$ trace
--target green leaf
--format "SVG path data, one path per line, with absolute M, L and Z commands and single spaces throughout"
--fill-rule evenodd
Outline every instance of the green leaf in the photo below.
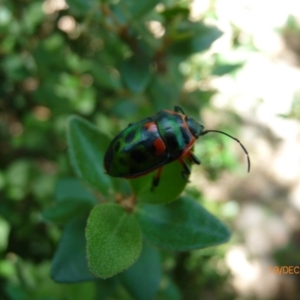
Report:
M 139 111 L 139 105 L 136 103 L 132 101 L 132 99 L 125 98 L 121 97 L 122 98 L 115 98 L 115 101 L 112 108 L 112 113 L 118 117 L 118 118 L 122 119 L 127 117 L 130 116 L 138 115 Z
M 133 57 L 123 63 L 123 64 L 120 71 L 123 79 L 126 85 L 132 92 L 136 93 L 140 93 L 144 91 L 148 85 L 150 81 L 152 76 L 147 59 Z
M 69 120 L 69 127 L 67 133 L 69 148 L 69 152 L 73 166 L 78 176 L 83 179 L 95 188 L 104 194 L 109 194 L 111 183 L 110 177 L 106 175 L 103 166 L 103 161 L 106 149 L 110 143 L 110 139 L 105 134 L 101 132 L 94 126 L 82 118 L 73 115 Z
M 163 167 L 162 175 L 158 186 L 151 192 L 151 186 L 153 178 L 156 174 L 157 171 L 154 171 L 147 175 L 132 179 L 130 181 L 132 187 L 134 192 L 137 196 L 138 201 L 140 202 L 158 204 L 166 203 L 176 199 L 184 189 L 187 183 L 184 179 L 182 175 L 182 168 L 181 164 L 177 161 L 174 162 Z
M 116 91 L 121 89 L 122 86 L 121 83 L 118 73 L 113 71 L 112 67 L 104 66 L 102 65 L 94 64 L 91 69 L 91 72 L 94 78 L 95 78 L 95 82 L 101 86 L 103 88 Z
M 94 195 L 89 191 L 87 187 L 85 187 L 81 181 L 75 178 L 65 178 L 59 180 L 56 185 L 55 192 L 55 198 L 57 202 L 63 202 L 68 199 L 72 198 L 73 199 L 83 199 L 88 203 L 92 205 L 96 204 L 96 200 Z
M 150 84 L 147 90 L 149 99 L 151 103 L 158 110 L 169 108 L 173 108 L 174 106 L 178 104 L 178 96 L 181 92 L 181 87 L 184 81 L 180 79 L 180 76 L 177 76 L 179 72 L 174 71 L 173 67 L 168 76 L 156 74 Z M 172 62 L 176 61 L 174 59 Z M 169 66 L 170 69 L 170 63 Z
M 141 255 L 135 264 L 121 274 L 120 276 L 123 283 L 133 297 L 134 299 L 145 300 L 151 300 L 155 298 L 155 294 L 157 293 L 161 277 L 161 266 L 160 257 L 157 249 L 152 246 L 148 243 L 143 243 L 143 249 Z
M 86 217 L 77 217 L 69 222 L 65 227 L 57 249 L 54 257 L 52 262 L 51 271 L 51 277 L 57 282 L 63 282 L 68 283 L 84 281 L 96 279 L 89 271 L 86 256 L 86 247 L 85 234 L 84 236 L 86 221 Z
M 159 0 L 145 0 L 141 1 L 129 0 L 123 0 L 120 6 L 121 10 L 123 10 L 123 12 L 127 17 L 127 19 L 132 20 L 136 22 L 138 19 L 151 12 L 151 11 L 159 2 Z
M 215 27 L 210 27 L 205 25 L 201 23 L 195 23 L 183 21 L 180 25 L 175 34 L 172 35 L 173 43 L 172 43 L 170 51 L 177 55 L 182 56 L 186 56 L 197 52 L 201 52 L 208 49 L 215 40 L 219 38 L 223 33 Z
M 179 5 L 177 6 L 167 7 L 160 13 L 164 18 L 168 22 L 172 22 L 175 18 L 178 19 L 188 19 L 190 14 L 190 9 L 187 7 L 183 7 Z
M 128 268 L 136 261 L 140 254 L 142 246 L 142 237 L 139 225 L 134 214 L 129 214 L 120 206 L 113 203 L 107 203 L 97 206 L 93 209 L 89 217 L 86 230 L 87 248 L 89 267 L 92 273 L 97 277 L 106 278 L 110 277 Z
M 134 20 L 136 20 L 138 18 L 140 18 L 151 11 L 160 1 L 158 0 L 145 0 L 143 1 L 132 1 L 133 6 L 132 4 L 131 18 Z
M 64 223 L 71 219 L 75 216 L 83 213 L 87 213 L 94 207 L 88 204 L 85 199 L 74 199 L 70 198 L 72 199 L 66 199 L 64 202 L 47 209 L 43 212 L 43 217 L 48 220 L 54 222 L 60 223 Z
M 99 5 L 100 5 L 98 0 L 67 0 L 67 3 L 76 15 L 80 15 L 87 16 L 85 15 L 100 17 L 100 9 Z
M 34 31 L 37 26 L 43 21 L 44 17 L 41 4 L 41 3 L 36 2 L 38 3 L 28 3 L 27 8 L 26 6 L 26 11 L 24 11 L 23 16 L 23 21 L 22 19 L 23 27 L 23 31 L 25 28 L 27 32 L 26 33 L 30 34 L 34 34 Z
M 194 200 L 185 197 L 166 205 L 152 205 L 146 204 L 142 205 L 138 211 L 138 217 L 142 231 L 146 239 L 157 245 L 168 249 L 179 250 L 187 250 L 204 248 L 226 242 L 230 237 L 230 233 L 229 229 Z
M 43 212 L 43 216 L 47 219 L 54 222 L 65 222 L 69 220 L 75 216 L 83 213 L 84 212 L 88 213 L 97 202 L 95 198 L 82 184 L 79 180 L 70 178 L 66 179 L 59 180 L 56 186 L 55 194 L 56 202 L 55 206 L 47 209 Z

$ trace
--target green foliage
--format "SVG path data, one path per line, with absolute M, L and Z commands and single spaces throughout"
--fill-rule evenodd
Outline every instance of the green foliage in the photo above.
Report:
M 181 164 L 177 161 L 165 166 L 162 173 L 159 186 L 152 191 L 151 190 L 151 186 L 153 178 L 153 172 L 147 175 L 137 178 L 130 180 L 131 185 L 134 192 L 137 195 L 140 202 L 158 204 L 167 203 L 174 200 L 183 190 L 186 184 L 186 182 L 182 176 L 181 172 L 182 168 Z
M 96 276 L 102 278 L 108 278 L 126 269 L 136 261 L 140 254 L 142 242 L 142 234 L 154 244 L 174 250 L 186 250 L 197 249 L 219 244 L 228 240 L 230 235 L 226 227 L 193 200 L 187 198 L 183 198 L 165 206 L 148 205 L 144 204 L 135 210 L 135 201 L 162 204 L 176 199 L 186 183 L 181 175 L 179 163 L 165 167 L 169 169 L 161 179 L 162 183 L 155 191 L 151 191 L 149 179 L 146 175 L 144 180 L 132 180 L 134 194 L 128 198 L 122 198 L 119 204 L 111 203 L 106 203 L 95 206 L 91 211 L 86 228 L 87 250 L 87 255 L 90 271 Z M 99 162 L 99 157 L 103 159 L 108 143 L 108 138 L 95 128 L 82 119 L 73 117 L 69 121 L 70 125 L 68 130 L 69 150 L 72 163 L 79 175 L 88 182 L 93 178 L 92 184 L 105 177 L 103 166 Z M 56 255 L 61 262 L 64 253 L 68 253 L 68 246 L 73 242 L 69 241 L 66 245 L 67 249 L 61 250 L 63 246 L 59 248 Z M 113 186 L 93 184 L 105 196 L 107 190 Z M 60 275 L 55 273 L 58 268 L 53 267 L 53 278 L 60 278 Z M 176 180 L 180 180 L 179 189 L 173 187 L 177 184 Z M 66 205 L 66 215 L 70 213 Z M 66 238 L 63 235 L 61 245 Z M 78 203 L 74 198 L 74 204 Z M 102 140 L 105 146 L 101 145 Z M 109 182 L 105 178 L 104 182 Z M 69 226 L 64 231 L 69 230 Z M 59 254 L 60 249 L 63 254 Z M 136 211 L 138 216 L 136 219 Z
M 139 219 L 141 227 L 146 239 L 148 239 L 153 243 L 165 248 L 175 250 L 185 250 L 198 249 L 219 244 L 228 240 L 230 236 L 230 233 L 225 225 L 224 225 L 195 201 L 188 198 L 181 198 L 168 205 L 154 205 L 144 204 L 139 209 Z
M 81 118 L 76 117 L 72 117 L 69 122 L 68 139 L 71 161 L 78 176 L 85 179 L 90 184 L 105 194 L 107 193 L 110 182 L 109 176 L 105 176 L 102 164 L 105 151 L 109 144 L 109 140 L 107 136 L 98 131 L 90 124 Z M 88 157 L 90 161 L 94 162 L 90 164 L 86 164 L 86 157 Z
M 150 62 L 144 59 L 138 58 L 140 59 L 133 58 L 129 58 L 131 59 L 126 60 L 120 69 L 122 78 L 124 78 L 124 82 L 127 88 L 134 93 L 140 93 L 144 91 L 150 82 L 152 77 L 152 73 L 150 69 Z
M 212 43 L 219 37 L 221 36 L 221 32 L 216 28 L 207 26 L 203 24 L 186 21 L 183 21 L 177 25 L 176 31 L 171 33 L 174 39 L 174 43 L 171 48 L 170 51 L 176 55 L 185 57 L 191 54 L 203 51 L 209 48 Z
M 149 300 L 154 298 L 158 289 L 162 274 L 160 256 L 158 250 L 149 244 L 144 242 L 142 251 L 140 256 L 136 263 L 126 270 L 121 274 L 121 280 L 125 287 L 128 289 L 135 299 Z M 138 285 L 136 284 L 138 281 Z
M 200 21 L 189 21 L 190 9 L 189 2 L 147 0 L 138 2 L 130 0 L 123 1 L 69 0 L 65 6 L 54 5 L 54 1 L 4 1 L 0 11 L 0 76 L 1 80 L 0 93 L 0 234 L 0 298 L 7 299 L 113 299 L 152 299 L 159 294 L 159 299 L 180 299 L 180 291 L 168 272 L 164 271 L 164 259 L 160 248 L 183 250 L 206 247 L 225 242 L 229 237 L 228 229 L 197 203 L 201 198 L 190 199 L 185 196 L 179 197 L 187 185 L 181 175 L 181 166 L 177 161 L 164 168 L 160 185 L 154 192 L 150 191 L 153 174 L 130 180 L 110 178 L 103 170 L 103 156 L 112 136 L 130 123 L 149 116 L 160 109 L 169 109 L 178 104 L 197 119 L 202 108 L 208 105 L 214 91 L 198 86 L 191 92 L 184 88 L 189 80 L 201 81 L 211 74 L 222 75 L 235 69 L 239 65 L 215 62 L 215 58 L 197 65 L 191 62 L 194 57 L 200 57 L 221 34 L 219 30 Z M 90 270 L 99 277 L 108 279 L 102 280 L 91 274 Z M 73 169 L 80 180 L 74 179 Z M 190 65 L 184 71 L 183 65 Z
M 90 270 L 96 276 L 103 278 L 107 278 L 112 276 L 129 267 L 136 261 L 140 254 L 142 245 L 142 236 L 137 221 L 133 215 L 128 213 L 119 205 L 111 203 L 107 203 L 95 207 L 90 214 L 86 230 L 87 248 L 87 252 Z
M 85 235 L 86 217 L 76 217 L 71 220 L 65 227 L 59 244 L 54 258 L 52 262 L 51 275 L 54 280 L 58 282 L 64 282 L 69 283 L 92 280 L 96 278 L 89 272 L 86 256 L 86 248 Z
M 75 217 L 80 214 L 84 213 L 88 213 L 91 209 L 96 203 L 96 199 L 90 192 L 86 190 L 78 180 L 74 179 L 63 179 L 57 182 L 55 194 L 57 202 L 55 206 L 44 210 L 43 215 L 45 218 L 53 222 L 64 223 Z

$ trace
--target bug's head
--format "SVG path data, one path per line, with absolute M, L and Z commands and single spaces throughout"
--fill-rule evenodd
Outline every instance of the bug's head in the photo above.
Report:
M 204 126 L 200 123 L 198 122 L 194 119 L 190 117 L 186 117 L 186 122 L 188 126 L 190 131 L 193 135 L 193 136 L 197 138 L 202 134 L 204 130 Z

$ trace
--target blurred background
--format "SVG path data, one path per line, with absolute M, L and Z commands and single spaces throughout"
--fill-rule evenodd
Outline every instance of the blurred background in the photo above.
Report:
M 4 0 L 0 8 L 0 249 L 0 299 L 93 299 L 94 287 L 91 282 L 68 285 L 55 283 L 49 276 L 51 261 L 61 234 L 62 226 L 48 221 L 43 217 L 43 211 L 53 205 L 55 185 L 59 179 L 75 177 L 68 160 L 65 134 L 67 118 L 72 114 L 81 115 L 112 135 L 131 123 L 153 114 L 162 109 L 172 109 L 174 105 L 180 105 L 188 114 L 200 120 L 209 129 L 222 130 L 239 138 L 249 152 L 252 164 L 250 174 L 246 170 L 246 158 L 238 144 L 224 136 L 212 133 L 199 139 L 194 152 L 202 160 L 202 166 L 193 167 L 193 173 L 186 191 L 231 228 L 233 236 L 229 242 L 218 247 L 184 253 L 162 253 L 163 277 L 157 299 L 299 299 L 300 274 L 275 274 L 273 266 L 300 266 L 300 142 L 300 2 L 296 0 L 261 1 L 239 0 L 152 1 L 48 0 Z M 132 299 L 129 292 L 123 290 L 107 299 Z M 172 292 L 166 293 L 165 285 L 172 281 Z

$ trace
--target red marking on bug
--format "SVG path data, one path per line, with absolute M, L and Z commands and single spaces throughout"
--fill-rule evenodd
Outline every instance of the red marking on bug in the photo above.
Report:
M 156 150 L 155 155 L 159 156 L 163 154 L 164 154 L 164 153 L 166 149 L 166 147 L 162 139 L 160 138 L 156 138 L 153 143 Z
M 158 130 L 157 127 L 156 123 L 152 121 L 153 122 L 149 122 L 144 125 L 144 127 L 148 130 L 146 131 L 152 132 L 156 132 Z
M 189 157 L 187 158 L 191 159 L 191 149 L 193 146 L 196 140 L 196 139 L 194 136 L 190 141 L 190 142 L 186 147 L 179 158 L 179 160 L 181 160 L 185 158 L 185 157 Z

